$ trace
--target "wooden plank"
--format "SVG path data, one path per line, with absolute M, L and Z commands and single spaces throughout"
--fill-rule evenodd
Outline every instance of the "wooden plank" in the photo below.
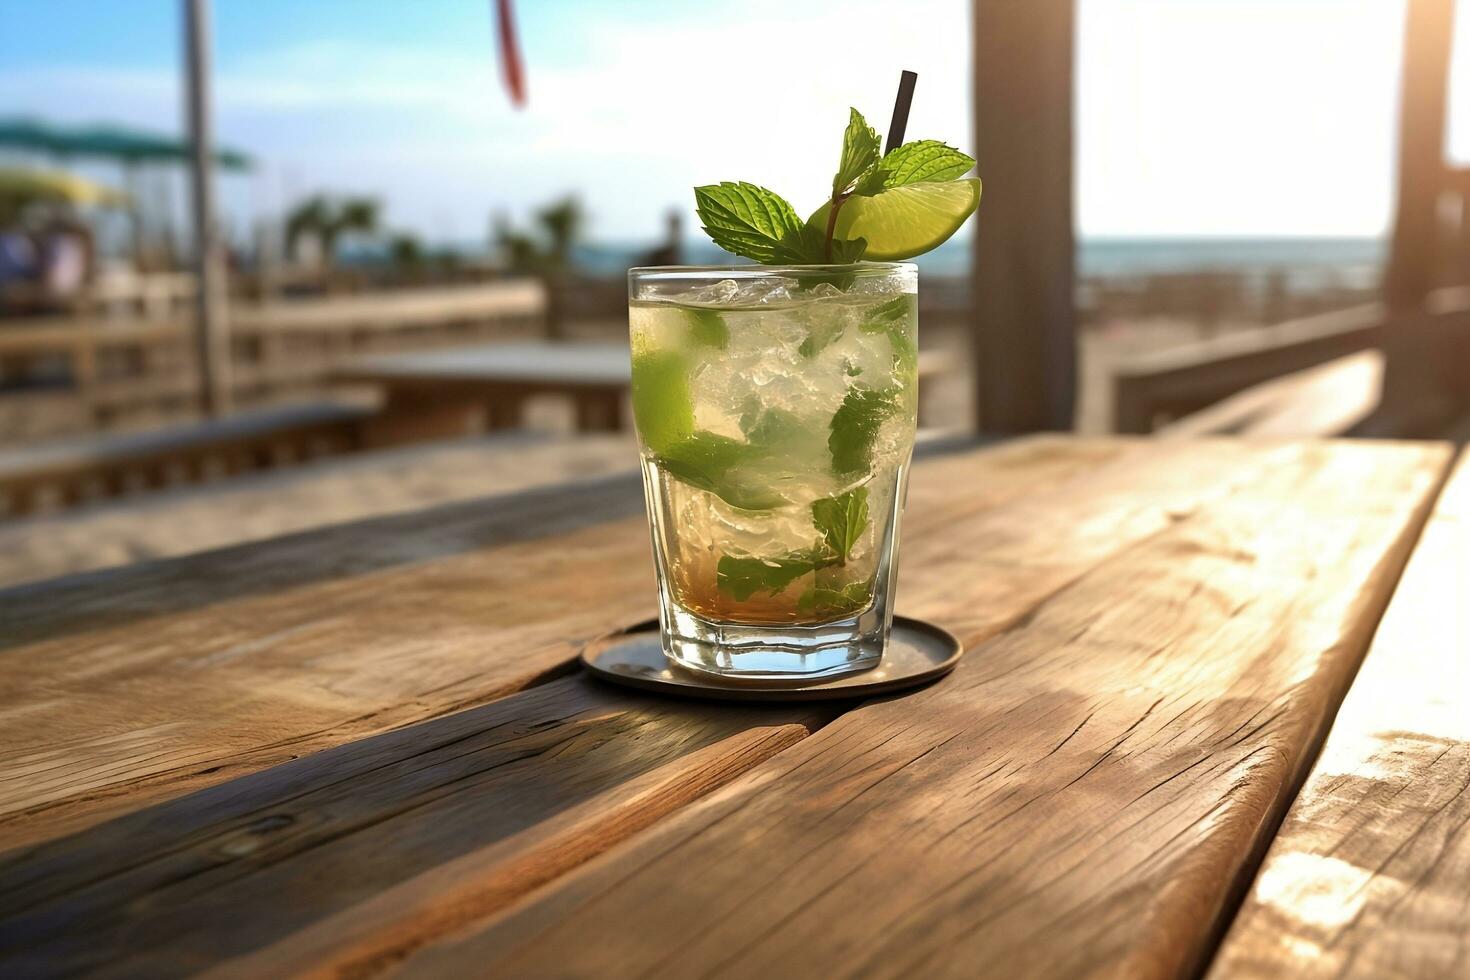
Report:
M 628 343 L 515 342 L 479 345 L 363 359 L 337 373 L 342 380 L 382 382 L 418 381 L 429 385 L 450 382 L 514 382 L 560 388 L 628 386 L 632 375 Z
M 408 857 L 391 874 L 364 885 L 355 860 L 336 850 L 332 862 L 318 865 L 316 855 L 287 844 L 286 853 L 258 858 L 262 863 L 287 865 L 262 881 L 259 892 L 242 892 L 234 884 L 218 904 L 195 905 L 212 889 L 191 883 L 166 900 L 166 923 L 149 888 L 154 881 L 181 876 L 179 866 L 165 862 L 122 891 L 68 892 L 57 897 L 42 921 L 26 919 L 12 925 L 13 933 L 28 945 L 48 921 L 52 945 L 32 954 L 46 959 L 66 950 L 88 949 L 68 929 L 68 922 L 102 923 L 124 936 L 134 908 L 162 938 L 144 956 L 158 955 L 131 972 L 157 972 L 161 961 L 191 963 L 200 950 L 236 951 L 244 958 L 229 968 L 243 975 L 276 975 L 313 969 L 363 973 L 408 953 L 522 892 L 507 851 L 490 849 L 461 859 L 439 851 Z M 1136 458 L 1105 480 L 1102 511 L 1084 505 L 1081 521 L 1037 522 L 1031 505 L 992 524 L 992 538 L 983 554 L 999 568 L 1025 571 L 1026 586 L 997 593 L 996 602 L 974 611 L 988 629 L 997 629 L 1006 609 L 1025 604 L 1035 588 L 1058 581 L 1169 521 L 1167 506 L 1181 507 L 1271 463 L 1271 454 L 1229 443 L 1162 458 L 1156 447 L 1145 443 L 1132 454 Z M 922 467 L 929 479 L 917 481 L 913 507 L 919 561 L 952 562 L 950 533 L 958 524 L 985 518 L 985 485 L 1010 482 L 1020 491 L 1045 492 L 1047 482 L 1032 479 L 1058 447 L 1104 449 L 1096 444 L 1033 439 L 998 452 L 936 459 Z M 39 851 L 62 855 L 62 865 L 29 861 L 26 879 L 14 900 L 18 909 L 48 900 L 30 889 L 68 881 L 71 868 L 90 873 L 119 840 L 127 840 L 130 860 L 152 848 L 138 826 L 127 820 Z M 248 895 L 280 895 L 298 888 L 307 894 L 261 916 L 265 923 L 251 932 L 226 913 L 242 902 L 258 908 Z M 157 846 L 166 846 L 178 828 L 190 826 L 186 800 L 148 816 L 161 835 Z M 417 791 L 391 776 L 385 784 L 331 790 L 330 797 L 393 799 L 395 793 Z M 585 852 L 574 837 L 558 837 L 555 847 L 516 842 L 517 853 L 530 849 L 539 863 L 543 852 Z M 1124 484 L 1136 485 L 1140 473 L 1149 473 L 1163 499 L 1116 492 Z M 232 811 L 214 813 L 210 820 L 233 828 L 250 827 L 252 817 Z M 330 802 L 292 799 L 292 812 L 338 811 Z M 239 782 L 190 799 L 230 799 Z M 119 948 L 100 933 L 87 957 Z M 361 838 L 367 855 L 391 846 L 380 837 Z M 977 486 L 977 499 L 955 498 L 955 486 Z M 219 835 L 206 847 L 188 849 L 190 854 L 216 854 Z M 391 840 L 416 839 L 400 822 Z M 1060 499 L 1085 501 L 1073 484 Z M 1021 527 L 1035 526 L 1038 531 L 1018 536 L 1017 518 Z M 428 769 L 415 762 L 411 782 Z M 985 464 L 995 458 L 1005 461 L 992 472 Z M 543 689 L 490 706 L 515 703 Z M 338 764 L 324 762 L 325 771 L 339 772 Z M 230 938 L 211 938 L 223 928 Z M 410 878 L 405 868 L 423 870 Z M 434 779 L 453 779 L 453 771 Z M 1255 466 L 1240 467 L 1254 456 Z
M 255 450 L 267 445 L 307 446 L 325 440 L 342 452 L 362 445 L 362 429 L 372 412 L 364 408 L 336 402 L 316 402 L 247 412 L 201 423 L 139 433 L 100 435 L 53 442 L 29 449 L 0 450 L 0 507 L 7 516 L 34 510 L 39 493 L 49 494 L 54 505 L 71 506 L 96 489 L 96 497 L 120 494 L 129 473 L 177 470 L 185 480 L 204 479 L 203 462 L 208 457 Z M 263 458 L 251 466 L 278 465 L 278 461 Z
M 938 515 L 939 522 L 920 522 L 909 543 L 923 562 L 942 567 L 960 557 L 973 562 L 973 554 L 985 554 L 993 599 L 970 610 L 972 627 L 993 634 L 1036 599 L 1036 589 L 1054 589 L 1105 556 L 1151 534 L 1234 479 L 1247 480 L 1273 464 L 1274 454 L 1225 443 L 1185 453 L 1159 454 L 1155 445 L 1144 444 L 1133 459 L 1086 473 L 1047 494 L 1044 484 L 1032 488 L 1049 499 L 1038 505 L 1016 503 L 992 513 L 979 501 Z M 459 901 L 464 893 L 499 892 L 497 865 L 471 858 L 444 862 L 401 884 L 393 884 L 350 908 L 302 925 L 297 931 L 229 963 L 227 972 L 246 977 L 309 972 L 345 974 L 371 973 L 445 934 L 444 914 L 455 927 L 476 915 L 477 901 Z M 939 459 L 929 469 L 931 488 L 973 484 L 983 471 L 975 464 L 993 454 Z M 954 528 L 984 522 L 989 546 L 954 556 Z M 1023 443 L 1027 453 L 1011 455 L 1007 464 L 1018 473 L 1035 472 L 1036 454 L 1053 454 L 1058 445 L 1048 440 Z M 1150 475 L 1159 497 L 1142 499 L 1135 487 L 1142 472 Z M 1077 520 L 1037 520 L 1043 514 L 1058 514 L 1057 501 L 1066 501 Z M 222 925 L 217 914 L 197 924 L 200 930 L 234 929 L 234 919 Z
M 1370 304 L 1246 331 L 1240 331 L 1185 345 L 1131 355 L 1113 371 L 1113 431 L 1142 434 L 1153 430 L 1157 414 L 1182 415 L 1274 379 L 1357 353 L 1382 342 L 1387 313 L 1381 305 Z
M 153 564 L 138 565 L 0 592 L 0 849 L 57 836 L 130 810 L 378 732 L 506 695 L 566 667 L 586 639 L 654 614 L 654 592 L 640 486 L 632 476 L 454 505 Z M 916 537 L 943 528 L 945 522 L 1040 490 L 1130 450 L 1128 442 L 1037 439 L 918 464 L 911 484 L 909 533 Z
M 62 476 L 77 474 L 123 460 L 165 457 L 222 444 L 264 437 L 290 429 L 355 422 L 369 415 L 367 410 L 349 403 L 322 401 L 278 406 L 238 413 L 223 419 L 137 432 L 103 433 L 20 448 L 0 450 L 0 480 L 39 474 Z
M 977 432 L 1003 433 L 1072 429 L 1076 390 L 1075 250 L 1072 199 L 1074 0 L 974 0 L 974 101 L 976 154 L 985 189 L 976 224 L 972 271 L 973 319 L 972 346 L 975 359 Z
M 1132 485 L 1092 478 L 1085 500 L 1070 486 L 949 528 L 951 563 L 927 550 L 906 581 L 910 611 L 946 622 L 975 646 L 952 677 L 915 695 L 872 702 L 486 923 L 417 952 L 401 965 L 407 975 L 588 976 L 1075 976 L 1174 977 L 1199 969 L 1355 668 L 1429 505 L 1448 456 L 1446 447 L 1358 443 L 1260 447 L 1243 483 L 1197 473 L 1215 492 L 1194 499 L 1162 488 L 1183 477 L 1158 464 L 1131 473 Z M 1017 524 L 1034 543 L 1024 563 L 993 555 L 996 540 Z M 1075 550 L 1085 552 L 1091 521 L 1107 523 L 1113 547 L 1068 570 Z
M 1450 977 L 1470 973 L 1470 906 L 1465 900 L 1470 861 L 1470 625 L 1470 456 L 1464 456 L 1437 504 L 1309 778 L 1289 812 L 1211 971 L 1214 977 Z
M 1363 351 L 1324 365 L 1257 385 L 1220 403 L 1165 426 L 1156 433 L 1159 437 L 1177 439 L 1226 434 L 1301 438 L 1345 435 L 1374 412 L 1382 395 L 1383 356 L 1379 351 Z
M 541 282 L 531 279 L 517 279 L 481 285 L 408 290 L 343 297 L 330 297 L 271 303 L 239 311 L 241 329 L 274 332 L 375 329 L 392 329 L 418 324 L 433 324 L 452 319 L 482 319 L 517 316 L 538 316 L 544 311 L 546 295 Z
M 10 977 L 88 973 L 170 976 L 201 970 L 291 935 L 384 889 L 410 881 L 416 893 L 413 940 L 417 944 L 491 911 L 598 853 L 801 738 L 841 710 L 837 705 L 771 706 L 711 705 L 626 695 L 583 678 L 565 678 L 503 700 L 333 749 L 104 824 L 93 831 L 9 855 L 0 865 L 0 972 Z M 404 940 L 388 919 L 370 914 L 351 917 L 374 956 Z M 413 880 L 431 868 L 430 881 Z

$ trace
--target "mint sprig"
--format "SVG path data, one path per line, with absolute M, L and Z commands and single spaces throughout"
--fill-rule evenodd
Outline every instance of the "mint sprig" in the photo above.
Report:
M 824 230 L 822 252 L 824 261 L 832 262 L 836 243 L 835 234 L 836 222 L 841 208 L 860 182 L 866 187 L 873 182 L 865 177 L 878 169 L 880 140 L 876 132 L 856 109 L 850 107 L 850 120 L 844 135 L 843 147 L 838 169 L 833 181 Z
M 761 186 L 744 182 L 725 182 L 695 188 L 697 214 L 714 243 L 729 252 L 766 264 L 848 264 L 863 260 L 868 244 L 863 238 L 843 239 L 836 236 L 839 211 L 851 197 L 871 197 L 890 189 L 917 183 L 957 180 L 975 166 L 975 159 L 941 142 L 932 140 L 911 141 L 882 154 L 880 136 L 853 107 L 844 134 L 841 152 L 828 199 L 806 223 L 783 197 Z

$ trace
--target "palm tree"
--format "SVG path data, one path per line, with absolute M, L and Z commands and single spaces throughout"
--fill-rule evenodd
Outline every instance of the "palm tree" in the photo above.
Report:
M 374 234 L 379 228 L 380 205 L 376 200 L 365 198 L 332 199 L 324 195 L 315 195 L 298 205 L 288 215 L 286 227 L 287 251 L 295 257 L 301 237 L 310 235 L 320 243 L 324 268 L 330 272 L 335 263 L 336 249 L 340 238 L 345 234 L 354 233 L 366 235 Z
M 530 234 L 517 230 L 501 217 L 494 222 L 492 239 L 506 264 L 513 272 L 537 276 L 543 281 L 547 296 L 546 323 L 548 337 L 555 339 L 563 334 L 562 298 L 573 263 L 573 250 L 581 238 L 586 222 L 585 211 L 576 196 L 568 196 L 545 207 L 535 214 L 535 229 Z
M 585 214 L 579 201 L 574 197 L 567 197 L 544 208 L 536 214 L 546 245 L 547 256 L 556 267 L 564 269 L 570 266 L 572 249 L 580 238 L 585 224 Z

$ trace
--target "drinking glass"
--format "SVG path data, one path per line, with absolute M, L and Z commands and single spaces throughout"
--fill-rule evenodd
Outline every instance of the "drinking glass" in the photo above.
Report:
M 845 266 L 642 267 L 629 271 L 632 395 L 659 591 L 662 647 L 669 658 L 684 668 L 728 678 L 773 682 L 832 677 L 873 668 L 880 660 L 891 628 L 899 529 L 917 417 L 917 270 L 908 263 L 863 263 Z

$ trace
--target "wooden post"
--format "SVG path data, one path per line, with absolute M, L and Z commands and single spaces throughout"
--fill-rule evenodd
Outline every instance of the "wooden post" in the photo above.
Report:
M 210 0 L 183 0 L 188 74 L 187 95 L 187 116 L 191 147 L 192 200 L 197 276 L 197 342 L 203 409 L 210 416 L 226 415 L 230 409 L 230 351 L 226 305 L 226 272 L 215 212 L 213 177 L 213 147 L 209 87 L 210 65 Z
M 1425 303 L 1436 282 L 1444 256 L 1439 207 L 1450 180 L 1444 158 L 1447 96 L 1455 0 L 1411 0 L 1407 3 L 1400 99 L 1397 206 L 1390 256 L 1384 279 L 1384 297 L 1390 313 L 1381 342 L 1386 358 L 1381 407 L 1361 429 L 1362 434 L 1380 437 L 1403 437 L 1434 434 L 1458 411 L 1470 388 L 1470 379 L 1455 361 L 1452 336 L 1446 336 L 1426 314 Z
M 1072 428 L 1076 381 L 1075 253 L 1072 192 L 1073 126 L 1074 0 L 974 0 L 974 104 L 978 171 L 985 184 L 978 215 L 972 279 L 977 430 L 1003 434 Z
M 125 186 L 128 197 L 127 206 L 133 269 L 134 273 L 140 275 L 147 271 L 145 257 L 146 246 L 141 204 L 142 186 L 139 170 L 141 164 L 136 158 L 129 158 L 125 163 Z
M 1448 179 L 1444 159 L 1447 94 L 1455 0 L 1409 0 L 1405 27 L 1399 122 L 1397 209 L 1390 258 L 1385 278 L 1385 297 L 1392 310 L 1420 310 L 1434 283 L 1440 256 L 1438 206 Z

